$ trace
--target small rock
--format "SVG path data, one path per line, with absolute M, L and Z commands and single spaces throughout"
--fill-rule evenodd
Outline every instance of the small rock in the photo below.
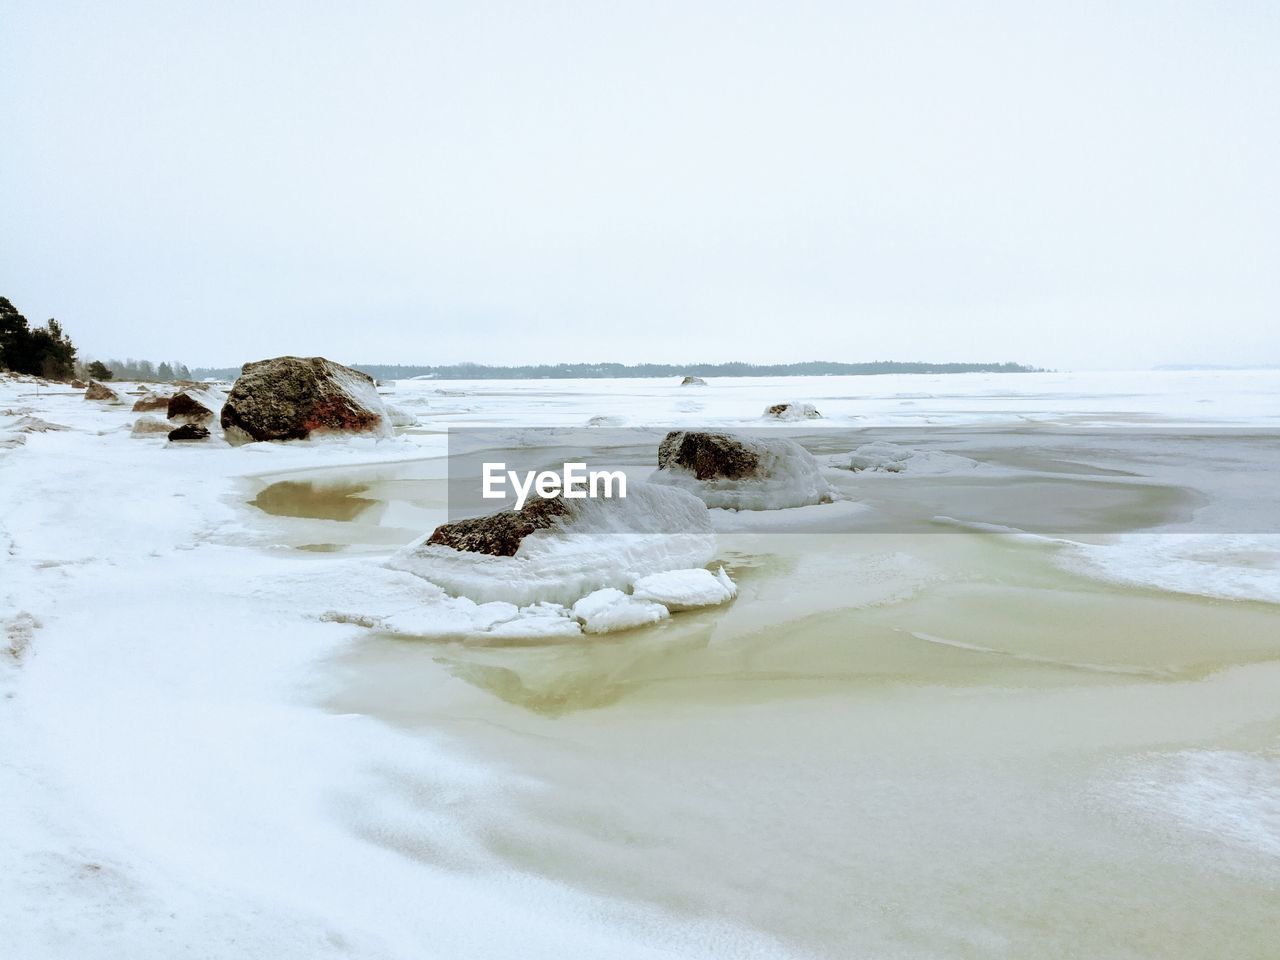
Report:
M 683 378 L 681 385 L 684 386 L 706 386 L 706 381 L 699 377 L 690 375 Z
M 115 391 L 108 387 L 97 381 L 91 380 L 85 390 L 84 399 L 89 400 L 100 401 L 112 403 L 122 403 L 121 397 Z
M 138 437 L 162 434 L 167 434 L 175 428 L 169 422 L 150 416 L 142 416 L 134 423 L 131 433 L 131 437 Z
M 166 406 L 168 419 L 183 423 L 201 425 L 212 423 L 224 400 L 224 395 L 215 387 L 202 385 L 182 389 L 167 400 Z
M 181 426 L 169 432 L 167 437 L 171 441 L 195 441 L 206 440 L 210 435 L 209 430 L 202 426 L 189 423 Z
M 132 408 L 132 412 L 148 412 L 162 409 L 167 411 L 172 394 L 172 392 L 149 391 L 144 393 L 134 404 Z

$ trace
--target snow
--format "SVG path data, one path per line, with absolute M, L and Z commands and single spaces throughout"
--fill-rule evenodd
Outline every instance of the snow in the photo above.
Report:
M 633 596 L 641 600 L 652 601 L 672 610 L 681 610 L 721 604 L 737 595 L 737 589 L 721 565 L 715 574 L 704 568 L 668 571 L 638 578 L 633 585 Z
M 857 472 L 862 471 L 886 473 L 905 473 L 934 476 L 990 470 L 988 466 L 966 457 L 936 450 L 923 450 L 887 441 L 876 441 L 858 446 L 849 454 L 831 458 L 832 465 Z
M 176 450 L 162 438 L 130 439 L 137 414 L 28 377 L 0 379 L 0 874 L 0 953 L 25 960 L 73 957 L 418 960 L 506 957 L 646 959 L 798 956 L 802 951 L 746 923 L 629 896 L 623 883 L 607 892 L 540 873 L 508 855 L 518 845 L 580 852 L 563 841 L 600 809 L 558 795 L 550 770 L 525 775 L 507 757 L 464 749 L 460 729 L 499 730 L 525 744 L 562 736 L 568 753 L 595 732 L 629 763 L 649 748 L 666 763 L 665 739 L 765 713 L 765 694 L 744 711 L 661 699 L 626 707 L 657 743 L 609 740 L 622 726 L 605 710 L 575 728 L 492 699 L 455 670 L 406 677 L 415 697 L 453 728 L 334 709 L 326 698 L 360 672 L 353 659 L 382 642 L 443 658 L 461 648 L 483 668 L 484 643 L 531 640 L 529 672 L 494 665 L 516 689 L 559 654 L 556 642 L 651 659 L 654 676 L 676 676 L 680 662 L 663 644 L 681 616 L 607 640 L 582 632 L 737 589 L 704 568 L 726 549 L 716 530 L 745 539 L 741 598 L 705 615 L 717 625 L 744 618 L 761 630 L 753 644 L 730 649 L 725 678 L 751 660 L 786 661 L 777 624 L 799 589 L 807 610 L 838 601 L 804 555 L 793 581 L 774 580 L 766 534 L 780 514 L 710 511 L 677 486 L 657 486 L 688 537 L 620 533 L 595 516 L 596 532 L 531 536 L 523 564 L 419 565 L 412 574 L 386 565 L 391 549 L 329 554 L 292 550 L 275 521 L 246 505 L 251 477 L 444 459 L 441 432 L 244 445 L 200 444 Z M 595 416 L 675 427 L 770 428 L 757 413 L 781 388 L 813 398 L 827 416 L 804 429 L 1083 422 L 1127 427 L 1143 416 L 1202 426 L 1280 427 L 1280 374 L 1208 372 L 715 380 L 686 412 L 678 385 L 653 381 L 464 382 L 439 395 L 426 383 L 400 381 L 398 399 L 430 426 L 580 425 Z M 1116 584 L 1275 604 L 1280 543 L 1261 534 L 1157 533 L 1050 545 L 1067 569 Z M 865 712 L 837 731 L 840 750 L 865 765 L 867 821 L 893 839 L 904 771 L 875 752 L 886 731 L 921 726 L 914 777 L 992 731 L 1014 689 L 943 696 L 913 671 L 911 709 L 885 715 L 890 695 L 825 697 Z M 1240 749 L 1133 767 L 1141 808 L 1274 859 L 1276 766 Z M 682 817 L 701 832 L 744 811 L 724 786 L 715 818 L 670 790 L 670 834 L 647 833 L 625 819 L 593 822 L 588 841 L 612 856 L 611 834 L 637 839 L 636 876 L 647 860 L 676 864 Z M 790 798 L 810 757 L 788 757 L 789 746 L 832 729 L 829 716 L 786 702 L 800 722 L 781 731 L 775 752 L 733 754 L 728 762 Z M 1274 681 L 1199 711 L 1234 737 L 1273 726 Z M 1219 674 L 1200 682 L 1128 690 L 1096 726 L 1121 731 L 1152 699 L 1221 682 Z M 863 522 L 871 510 L 843 501 L 787 511 L 821 524 Z M 868 843 L 875 870 L 902 882 L 897 846 Z M 885 591 L 922 574 L 916 557 L 883 564 Z M 764 844 L 778 823 L 753 796 L 749 837 Z M 510 821 L 541 806 L 555 830 L 512 834 Z M 1066 689 L 1028 696 L 1056 724 Z M 956 780 L 945 809 L 961 810 L 982 784 Z M 590 660 L 609 682 L 627 683 L 626 660 Z M 676 759 L 670 781 L 695 784 L 702 768 Z M 1244 524 L 1257 494 L 1242 487 L 1234 521 Z M 1106 702 L 1102 687 L 1088 690 L 1078 721 Z M 1158 820 L 1162 850 L 1176 864 L 1173 828 Z M 883 554 L 861 540 L 841 563 Z M 815 809 L 846 810 L 848 797 L 831 793 Z M 1024 780 L 1005 799 L 1038 799 Z M 1014 768 L 1011 752 L 978 773 Z M 984 866 L 1003 865 L 984 835 Z M 1162 475 L 1168 481 L 1193 469 L 1179 461 Z M 604 770 L 594 790 L 607 792 L 616 771 Z M 1038 807 L 1028 832 L 1054 816 Z M 69 429 L 30 430 L 35 419 Z M 700 740 L 696 763 L 715 759 Z M 786 887 L 804 872 L 770 880 Z
M 755 452 L 760 461 L 756 475 L 740 479 L 719 478 L 701 481 L 690 471 L 681 467 L 669 467 L 656 471 L 650 478 L 651 482 L 686 490 L 703 500 L 709 507 L 736 510 L 776 510 L 830 502 L 835 498 L 835 493 L 812 454 L 794 440 L 778 437 L 756 438 L 739 435 L 737 439 Z
M 669 616 L 669 610 L 662 604 L 628 595 L 615 588 L 604 588 L 593 592 L 575 602 L 571 611 L 583 624 L 584 632 L 594 634 L 630 629 L 654 623 Z

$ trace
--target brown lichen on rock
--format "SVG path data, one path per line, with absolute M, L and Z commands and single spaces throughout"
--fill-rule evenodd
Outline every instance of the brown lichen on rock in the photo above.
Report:
M 376 391 L 373 378 L 363 373 L 321 357 L 300 358 L 287 356 L 245 364 L 221 411 L 221 424 L 227 431 L 240 432 L 253 440 L 303 440 L 315 431 L 356 432 L 382 431 L 386 428 L 386 409 Z
M 507 557 L 515 555 L 524 538 L 537 530 L 549 528 L 569 512 L 568 507 L 559 496 L 545 499 L 534 499 L 519 510 L 506 511 L 444 524 L 436 528 L 426 543 L 449 547 L 460 551 Z
M 760 464 L 759 455 L 740 439 L 730 434 L 692 431 L 672 431 L 661 441 L 658 451 L 658 469 L 683 468 L 693 473 L 698 480 L 726 479 L 735 480 L 757 475 Z

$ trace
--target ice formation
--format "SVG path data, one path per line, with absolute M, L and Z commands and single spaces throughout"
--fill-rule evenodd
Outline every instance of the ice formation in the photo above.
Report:
M 480 602 L 503 601 L 523 606 L 546 600 L 566 606 L 603 587 L 626 588 L 643 575 L 706 565 L 714 555 L 715 539 L 705 504 L 687 492 L 643 483 L 632 483 L 625 499 L 589 499 L 566 501 L 567 512 L 548 527 L 527 534 L 513 556 L 492 556 L 429 543 L 426 536 L 393 556 L 390 566 L 418 575 L 452 593 Z

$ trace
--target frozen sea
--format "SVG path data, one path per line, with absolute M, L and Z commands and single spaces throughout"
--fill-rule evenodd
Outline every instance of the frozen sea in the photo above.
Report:
M 1274 958 L 1280 882 L 1280 535 L 1276 473 L 1280 370 L 725 379 L 685 388 L 672 381 L 396 381 L 384 393 L 403 415 L 397 436 L 233 447 L 130 437 L 135 414 L 44 383 L 0 378 L 0 956 L 20 958 L 764 958 Z M 714 511 L 715 559 L 739 589 L 732 602 L 606 635 L 550 634 L 451 597 L 387 560 L 447 517 L 446 455 L 450 430 L 589 429 L 716 427 L 799 437 L 821 461 L 838 501 L 781 511 Z M 765 406 L 811 402 L 824 416 L 798 424 L 763 421 Z

